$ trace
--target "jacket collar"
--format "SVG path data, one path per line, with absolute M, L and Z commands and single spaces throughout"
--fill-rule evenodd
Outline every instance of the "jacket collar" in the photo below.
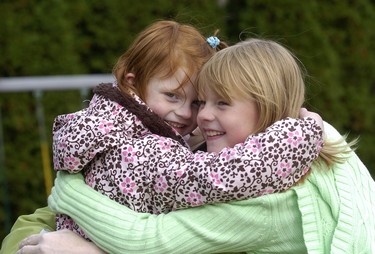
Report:
M 116 102 L 138 117 L 146 128 L 148 128 L 152 133 L 166 137 L 172 138 L 177 141 L 186 146 L 186 143 L 182 136 L 178 134 L 168 125 L 164 121 L 164 120 L 154 113 L 149 109 L 146 104 L 142 104 L 138 102 L 131 96 L 127 94 L 121 92 L 117 86 L 112 83 L 101 83 L 93 89 L 94 94 L 100 95 L 112 101 Z

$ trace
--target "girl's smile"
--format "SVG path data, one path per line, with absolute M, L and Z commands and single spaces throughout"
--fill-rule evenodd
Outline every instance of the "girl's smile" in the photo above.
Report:
M 207 151 L 212 152 L 218 152 L 227 147 L 234 147 L 236 144 L 241 143 L 251 134 L 253 134 L 256 128 L 259 118 L 258 110 L 255 102 L 248 98 L 235 98 L 232 102 L 228 102 L 221 98 L 211 90 L 206 91 L 204 100 L 201 104 L 197 118 L 198 125 L 202 132 L 207 142 Z

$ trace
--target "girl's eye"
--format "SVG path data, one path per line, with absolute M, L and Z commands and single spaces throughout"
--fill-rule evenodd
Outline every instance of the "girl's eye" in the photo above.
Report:
M 231 105 L 227 102 L 223 101 L 219 101 L 218 104 L 220 106 L 226 106 Z
M 206 103 L 206 101 L 202 100 L 198 100 L 199 106 L 204 106 Z
M 176 100 L 178 99 L 178 95 L 174 93 L 168 92 L 165 93 L 165 94 L 168 98 Z
M 194 107 L 199 107 L 201 105 L 201 101 L 197 100 L 193 101 L 191 105 Z
M 201 109 L 205 106 L 206 102 L 207 101 L 199 100 L 199 109 Z

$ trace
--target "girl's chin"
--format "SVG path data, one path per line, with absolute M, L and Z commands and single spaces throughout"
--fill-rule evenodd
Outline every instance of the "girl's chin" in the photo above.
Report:
M 182 136 L 185 136 L 186 135 L 186 131 L 185 130 L 180 128 L 172 127 L 172 128 Z
M 174 128 L 181 136 L 185 136 L 191 134 L 193 130 L 182 129 Z
M 218 144 L 214 144 L 213 142 L 207 142 L 207 151 L 209 152 L 213 152 L 218 153 L 224 148 L 226 147 Z

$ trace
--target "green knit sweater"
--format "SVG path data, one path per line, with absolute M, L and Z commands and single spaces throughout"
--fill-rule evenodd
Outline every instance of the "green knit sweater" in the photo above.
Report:
M 112 201 L 84 184 L 83 179 L 80 175 L 70 175 L 59 173 L 53 192 L 49 199 L 49 205 L 53 210 L 70 215 L 85 231 L 96 244 L 110 253 L 207 253 L 230 252 L 269 253 L 375 253 L 375 184 L 366 168 L 354 153 L 346 163 L 335 165 L 329 171 L 313 168 L 312 173 L 305 182 L 283 193 L 267 195 L 258 198 L 224 204 L 218 204 L 186 209 L 159 215 L 137 213 Z M 330 138 L 335 139 L 340 135 L 329 125 L 325 125 L 325 131 Z
M 84 185 L 79 176 L 66 176 L 59 178 L 56 182 L 60 189 L 54 191 L 49 200 L 51 208 L 71 215 L 97 244 L 111 253 L 183 253 L 201 253 L 246 251 L 252 253 L 375 253 L 375 184 L 368 171 L 354 152 L 346 163 L 336 165 L 329 170 L 313 168 L 311 174 L 305 182 L 284 193 L 268 195 L 259 198 L 225 204 L 219 204 L 183 210 L 161 215 L 141 214 L 134 212 L 106 199 Z M 327 124 L 325 130 L 328 136 L 335 139 L 339 137 L 337 131 Z

